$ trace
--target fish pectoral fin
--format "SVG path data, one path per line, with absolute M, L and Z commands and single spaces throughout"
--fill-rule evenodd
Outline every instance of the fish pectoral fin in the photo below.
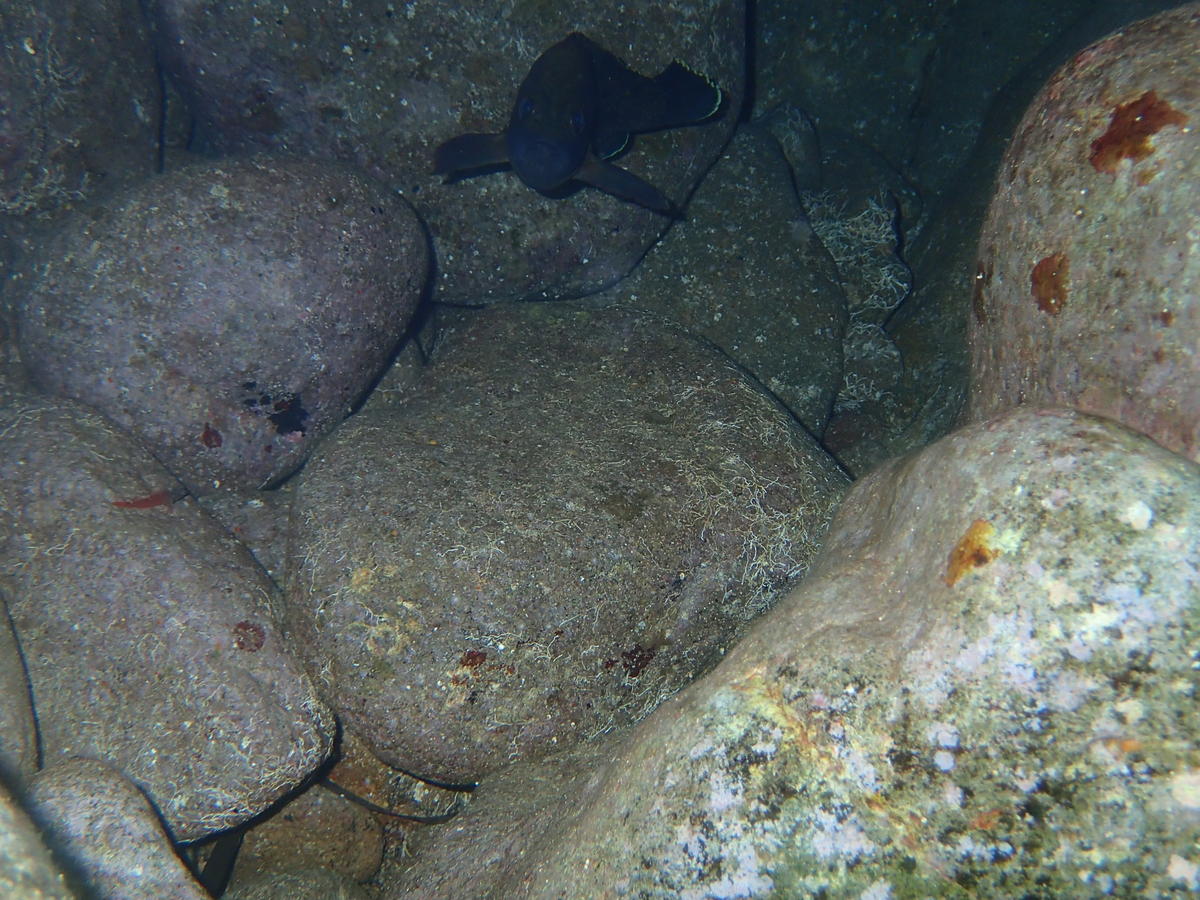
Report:
M 442 144 L 435 150 L 433 174 L 450 175 L 462 171 L 504 164 L 510 162 L 504 134 L 467 133 L 451 139 Z
M 630 172 L 605 161 L 589 156 L 574 177 L 578 180 L 618 198 L 632 202 L 658 213 L 675 218 L 682 218 L 682 213 L 674 203 L 651 184 Z

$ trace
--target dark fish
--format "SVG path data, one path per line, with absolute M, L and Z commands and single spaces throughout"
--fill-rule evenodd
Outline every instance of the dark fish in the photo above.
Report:
M 634 73 L 619 59 L 582 34 L 573 33 L 540 55 L 519 87 L 507 130 L 496 134 L 468 133 L 447 141 L 436 149 L 434 173 L 446 175 L 509 164 L 528 186 L 550 196 L 560 196 L 572 181 L 583 183 L 665 215 L 679 216 L 676 205 L 651 184 L 606 160 L 624 150 L 632 134 L 696 124 L 715 115 L 721 106 L 723 93 L 709 81 L 675 61 L 653 79 Z

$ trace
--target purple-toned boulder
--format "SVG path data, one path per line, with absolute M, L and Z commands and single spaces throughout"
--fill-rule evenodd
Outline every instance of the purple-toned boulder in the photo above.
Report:
M 977 421 L 1019 403 L 1067 405 L 1116 419 L 1193 459 L 1200 459 L 1200 209 L 1200 53 L 1200 4 L 1192 4 L 1137 22 L 1080 52 L 1046 84 L 1027 112 L 1004 159 L 980 243 L 970 329 L 972 365 L 968 420 Z
M 42 261 L 19 313 L 19 340 L 24 358 L 41 388 L 91 405 L 137 437 L 196 494 L 225 487 L 258 488 L 294 472 L 316 439 L 340 421 L 382 368 L 411 316 L 426 277 L 428 250 L 412 210 L 380 186 L 334 163 L 260 157 L 193 165 L 145 183 L 117 206 L 77 223 L 43 248 Z
M 156 461 L 101 416 L 74 403 L 27 395 L 0 407 L 0 585 L 28 673 L 44 764 L 81 755 L 109 762 L 149 795 L 176 839 L 191 840 L 250 819 L 298 785 L 327 757 L 335 724 L 287 646 L 277 617 L 279 593 L 247 551 L 197 505 Z

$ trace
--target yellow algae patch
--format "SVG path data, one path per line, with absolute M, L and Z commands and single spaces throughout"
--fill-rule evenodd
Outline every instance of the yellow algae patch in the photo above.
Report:
M 398 574 L 400 568 L 393 564 L 381 566 L 373 560 L 369 563 L 361 564 L 352 570 L 349 577 L 348 589 L 353 592 L 362 593 L 375 590 L 380 578 L 391 578 Z

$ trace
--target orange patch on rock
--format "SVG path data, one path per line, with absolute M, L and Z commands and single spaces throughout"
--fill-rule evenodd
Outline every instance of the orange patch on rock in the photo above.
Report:
M 1155 150 L 1150 138 L 1167 125 L 1182 126 L 1188 121 L 1188 117 L 1157 96 L 1156 91 L 1148 90 L 1135 100 L 1115 107 L 1108 128 L 1103 135 L 1092 142 L 1089 160 L 1097 172 L 1115 173 L 1121 159 L 1129 159 L 1135 162 L 1149 157 Z
M 985 520 L 977 519 L 971 525 L 949 555 L 947 568 L 944 580 L 947 586 L 953 587 L 961 577 L 971 571 L 986 566 L 1000 554 L 1000 550 L 990 545 L 995 533 L 994 527 Z
M 1034 267 L 1031 274 L 1031 291 L 1040 310 L 1049 315 L 1055 316 L 1059 314 L 1066 303 L 1068 292 L 1069 262 L 1065 253 L 1055 253 L 1040 260 Z

